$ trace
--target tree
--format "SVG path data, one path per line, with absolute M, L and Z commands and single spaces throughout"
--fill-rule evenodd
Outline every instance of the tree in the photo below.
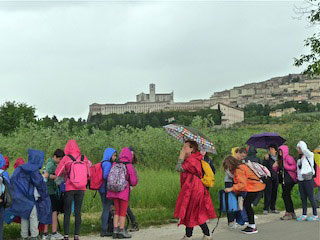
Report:
M 44 127 L 53 127 L 54 125 L 54 120 L 52 119 L 48 116 L 47 116 L 43 118 L 39 120 L 38 119 L 38 123 Z
M 161 125 L 159 119 L 158 120 L 157 116 L 153 116 L 150 121 L 150 125 L 153 127 L 161 127 Z
M 31 122 L 35 122 L 35 117 L 36 119 L 35 112 L 35 108 L 24 103 L 17 103 L 13 101 L 14 102 L 5 102 L 0 108 L 0 132 L 5 135 L 7 135 L 12 132 L 19 127 L 21 121 L 23 121 L 27 123 Z
M 306 39 L 304 45 L 310 49 L 310 54 L 303 54 L 298 58 L 294 58 L 294 65 L 298 67 L 304 65 L 302 64 L 307 64 L 307 67 L 304 73 L 314 76 L 320 75 L 320 32 L 317 32 L 310 37 Z M 320 0 L 305 0 L 308 6 L 304 8 L 299 8 L 297 13 L 303 16 L 308 13 L 307 19 L 311 26 L 320 26 Z M 316 29 L 319 31 L 319 27 Z
M 249 103 L 251 104 L 246 105 L 244 109 L 245 113 L 245 118 L 259 116 L 268 116 L 271 110 L 269 105 L 262 106 L 264 105 L 253 103 Z

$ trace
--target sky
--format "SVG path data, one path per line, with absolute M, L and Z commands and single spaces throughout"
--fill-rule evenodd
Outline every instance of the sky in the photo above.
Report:
M 150 83 L 156 83 L 156 93 L 167 93 L 174 91 L 175 102 L 186 101 L 194 99 L 208 99 L 213 93 L 248 83 L 263 81 L 274 77 L 301 72 L 303 68 L 293 67 L 293 58 L 308 52 L 302 42 L 316 30 L 309 26 L 304 16 L 300 18 L 295 12 L 295 6 L 304 6 L 302 2 L 286 1 L 168 1 L 110 1 L 80 2 L 72 1 L 36 1 L 32 2 L 22 1 L 6 2 L 0 1 L 0 79 L 1 87 L 0 104 L 9 101 L 23 102 L 36 107 L 38 117 L 51 116 L 55 115 L 60 119 L 64 117 L 87 118 L 91 103 L 123 103 L 134 100 L 137 93 L 148 92 Z

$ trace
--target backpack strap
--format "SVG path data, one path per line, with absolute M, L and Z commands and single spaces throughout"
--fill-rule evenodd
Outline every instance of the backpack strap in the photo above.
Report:
M 222 215 L 222 211 L 223 203 L 222 205 L 223 200 L 223 196 L 224 190 L 220 190 L 219 193 L 220 203 L 219 214 L 218 219 L 216 225 L 212 231 L 212 235 L 213 234 L 217 227 L 218 227 L 220 219 Z
M 66 155 L 74 162 L 77 160 L 70 154 Z
M 202 174 L 202 179 L 205 175 L 205 172 L 202 166 L 202 161 L 203 161 L 205 160 L 201 160 L 201 164 Z
M 312 168 L 312 166 L 308 158 L 306 157 L 307 160 L 311 168 L 311 169 L 314 169 L 313 170 L 315 173 L 313 176 L 316 176 L 316 169 L 317 171 L 316 167 L 316 164 L 314 160 L 314 164 L 313 168 Z
M 66 155 L 74 162 L 77 160 L 70 154 Z M 84 159 L 84 155 L 81 155 L 81 157 L 80 161 L 82 161 L 83 163 Z M 78 158 L 78 157 L 77 156 L 77 158 Z
M 261 182 L 262 180 L 261 179 L 257 180 L 259 179 L 248 178 L 248 180 L 256 181 Z
M 307 160 L 312 170 L 312 166 L 308 158 L 306 157 Z M 314 166 L 313 168 L 315 168 L 315 163 Z
M 229 193 L 227 192 L 225 192 L 225 200 L 226 212 L 229 212 L 229 200 L 228 202 L 229 198 L 228 200 Z

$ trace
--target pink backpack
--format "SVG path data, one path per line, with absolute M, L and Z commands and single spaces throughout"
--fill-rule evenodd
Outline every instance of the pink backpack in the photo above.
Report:
M 81 189 L 85 187 L 86 187 L 88 180 L 88 173 L 89 173 L 87 164 L 84 160 L 84 156 L 82 154 L 80 160 L 76 160 L 72 155 L 68 154 L 68 156 L 72 161 L 71 168 L 69 174 L 69 179 L 71 184 L 77 189 Z

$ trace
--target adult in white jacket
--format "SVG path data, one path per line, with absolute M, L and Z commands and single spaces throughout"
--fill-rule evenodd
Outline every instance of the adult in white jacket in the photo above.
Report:
M 307 145 L 304 141 L 300 141 L 297 145 L 297 149 L 299 154 L 299 158 L 297 162 L 297 173 L 299 188 L 300 196 L 302 201 L 303 213 L 296 221 L 318 221 L 319 219 L 317 213 L 317 209 L 315 200 L 314 195 L 314 185 L 313 176 L 315 172 L 314 169 L 314 154 L 308 149 Z M 307 217 L 307 197 L 310 202 L 313 209 L 313 216 Z

